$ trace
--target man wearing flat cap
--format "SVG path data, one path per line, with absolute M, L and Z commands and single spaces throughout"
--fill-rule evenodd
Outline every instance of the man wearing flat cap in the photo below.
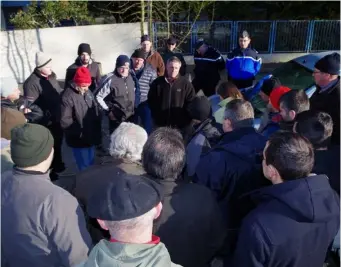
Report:
M 160 242 L 160 238 L 152 234 L 153 221 L 159 217 L 162 209 L 160 190 L 158 184 L 147 178 L 141 176 L 129 175 L 118 169 L 117 171 L 102 179 L 108 182 L 102 183 L 95 187 L 93 193 L 88 197 L 87 210 L 89 216 L 96 219 L 101 227 L 110 232 L 110 240 L 101 240 L 92 250 L 87 261 L 83 266 L 86 267 L 119 266 L 138 266 L 142 267 L 151 266 L 160 266 L 164 267 L 179 266 L 171 262 L 170 256 L 164 244 Z
M 67 68 L 66 73 L 64 88 L 65 89 L 67 88 L 74 77 L 77 69 L 78 68 L 82 66 L 87 68 L 90 72 L 91 76 L 91 84 L 89 88 L 90 91 L 94 92 L 94 91 L 99 83 L 101 78 L 101 72 L 99 64 L 92 59 L 91 54 L 92 56 L 92 51 L 90 45 L 87 43 L 81 43 L 78 47 L 78 56 L 73 64 L 72 64 Z
M 167 39 L 166 43 L 166 47 L 161 48 L 159 51 L 159 52 L 163 59 L 165 66 L 167 63 L 168 59 L 169 59 L 174 56 L 178 57 L 179 58 L 181 62 L 180 75 L 184 76 L 186 73 L 186 62 L 182 54 L 177 48 L 178 41 L 177 40 L 175 37 L 171 36 L 171 37 Z
M 333 133 L 331 139 L 331 143 L 335 145 L 340 145 L 340 57 L 339 53 L 333 53 L 328 55 L 327 55 L 316 62 L 315 67 L 313 74 L 313 77 L 317 87 L 316 91 L 310 99 L 310 109 L 316 111 L 320 111 L 328 113 L 332 117 L 333 123 Z

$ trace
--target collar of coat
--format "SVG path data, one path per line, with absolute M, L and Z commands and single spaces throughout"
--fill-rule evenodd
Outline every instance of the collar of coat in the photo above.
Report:
M 50 180 L 49 173 L 50 175 L 50 170 L 44 173 L 39 171 L 29 170 L 25 170 L 18 168 L 15 164 L 13 168 L 13 172 L 14 174 L 25 175 L 33 175 L 37 177 L 40 177 L 45 179 Z

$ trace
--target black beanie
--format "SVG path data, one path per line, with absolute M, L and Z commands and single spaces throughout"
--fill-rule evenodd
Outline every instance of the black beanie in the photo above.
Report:
M 278 78 L 277 78 L 273 76 L 268 79 L 266 79 L 263 83 L 262 88 L 261 86 L 261 91 L 268 96 L 270 96 L 270 94 L 274 88 L 281 86 L 281 83 Z
M 78 56 L 79 56 L 84 52 L 88 53 L 90 56 L 92 52 L 89 44 L 85 43 L 81 43 L 78 48 Z
M 211 106 L 210 102 L 206 96 L 196 96 L 190 103 L 188 107 L 188 109 L 189 115 L 191 119 L 198 120 L 202 122 L 209 118 L 210 117 L 212 113 L 211 110 Z
M 327 55 L 316 62 L 315 67 L 315 68 L 324 73 L 327 73 L 331 75 L 339 75 L 340 73 L 340 55 L 337 53 L 334 53 Z
M 11 130 L 11 156 L 14 163 L 16 165 L 19 167 L 31 167 L 37 165 L 47 159 L 51 152 L 54 144 L 54 140 L 49 130 L 43 126 L 36 124 L 27 123 L 16 127 Z
M 136 49 L 132 55 L 130 56 L 133 58 L 140 58 L 145 59 L 145 52 L 144 52 L 140 49 Z
M 126 63 L 129 63 L 130 65 L 130 60 L 128 56 L 124 55 L 121 55 L 117 58 L 116 63 L 116 68 L 118 68 L 124 66 L 125 66 Z

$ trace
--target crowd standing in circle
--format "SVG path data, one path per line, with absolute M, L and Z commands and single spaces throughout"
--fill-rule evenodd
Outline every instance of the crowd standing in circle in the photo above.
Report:
M 90 45 L 86 43 L 79 44 L 76 61 L 66 69 L 65 87 L 61 88 L 52 69 L 54 60 L 42 51 L 36 53 L 36 67 L 24 84 L 22 97 L 13 78 L 1 78 L 1 208 L 1 260 L 4 267 L 38 266 L 66 266 L 89 267 L 120 266 L 182 266 L 186 267 L 249 266 L 321 267 L 334 256 L 340 225 L 340 130 L 340 54 L 332 53 L 319 60 L 312 75 L 318 89 L 309 100 L 304 90 L 292 90 L 275 77 L 271 77 L 263 82 L 259 95 L 267 105 L 258 128 L 254 126 L 255 110 L 241 89 L 252 86 L 261 66 L 261 59 L 256 50 L 250 47 L 251 38 L 247 31 L 242 31 L 239 37 L 239 47 L 229 53 L 225 61 L 221 53 L 202 39 L 196 43 L 194 57 L 194 80 L 190 81 L 186 73 L 187 67 L 183 56 L 177 49 L 178 42 L 173 36 L 167 40 L 166 47 L 156 51 L 148 34 L 141 37 L 141 47 L 129 55 L 119 55 L 110 73 L 102 76 L 100 64 L 93 59 Z M 58 182 L 62 176 L 69 175 L 61 154 L 63 138 L 71 149 L 79 172 L 71 177 L 72 187 L 65 190 Z M 110 136 L 110 147 L 103 147 L 103 131 Z M 215 104 L 208 98 L 217 94 L 218 100 Z M 225 70 L 229 81 L 222 79 Z

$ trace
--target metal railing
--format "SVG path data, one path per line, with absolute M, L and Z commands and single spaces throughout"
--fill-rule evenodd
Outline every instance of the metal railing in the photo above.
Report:
M 279 53 L 314 52 L 334 50 L 340 50 L 340 20 L 314 20 L 310 21 L 306 20 L 295 20 L 287 21 L 280 20 L 276 21 L 217 21 L 209 22 L 198 21 L 193 24 L 192 22 L 171 22 L 170 27 L 169 34 L 175 36 L 178 40 L 182 41 L 179 47 L 186 56 L 194 53 L 194 45 L 198 39 L 203 38 L 209 43 L 223 53 L 227 53 L 238 46 L 238 34 L 243 30 L 247 30 L 251 36 L 252 40 L 252 46 L 260 53 L 264 54 Z M 154 22 L 154 43 L 157 48 L 165 46 L 166 40 L 168 36 L 167 23 L 163 22 Z

